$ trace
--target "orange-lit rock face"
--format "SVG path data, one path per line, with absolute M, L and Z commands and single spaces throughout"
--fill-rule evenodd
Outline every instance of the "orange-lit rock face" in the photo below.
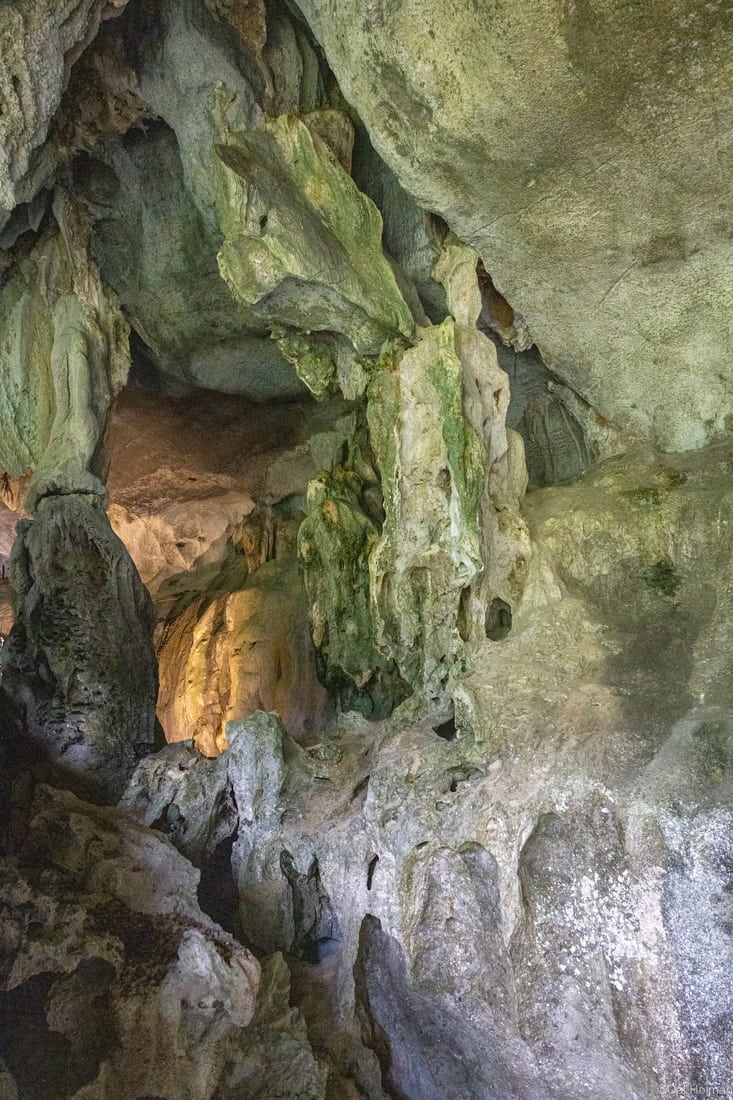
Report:
M 158 713 L 168 741 L 193 740 L 204 755 L 215 756 L 226 747 L 226 722 L 247 716 L 259 709 L 277 711 L 288 733 L 300 740 L 321 729 L 329 714 L 328 694 L 318 681 L 308 626 L 307 603 L 295 560 L 294 536 L 299 520 L 298 500 L 317 468 L 307 441 L 313 433 L 329 425 L 340 409 L 307 402 L 282 407 L 257 406 L 236 397 L 194 392 L 182 397 L 165 396 L 130 387 L 122 396 L 109 433 L 111 519 L 154 598 L 158 613 L 160 691 Z
M 241 589 L 211 600 L 204 597 L 194 602 L 165 629 L 159 652 L 161 686 L 158 713 L 169 742 L 193 738 L 200 751 L 211 757 L 226 748 L 226 722 L 251 715 L 255 710 L 278 711 L 285 729 L 297 739 L 306 739 L 324 726 L 330 713 L 326 691 L 318 681 L 307 623 L 307 608 L 302 585 L 293 561 L 265 563 Z
M 13 621 L 9 581 L 9 556 L 15 533 L 15 527 L 18 517 L 15 513 L 10 511 L 5 505 L 0 502 L 0 640 L 9 634 Z

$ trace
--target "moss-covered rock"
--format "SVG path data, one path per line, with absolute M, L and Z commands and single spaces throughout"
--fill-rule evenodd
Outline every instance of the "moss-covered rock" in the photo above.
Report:
M 129 367 L 128 330 L 114 295 L 103 288 L 97 269 L 89 258 L 89 229 L 78 208 L 60 191 L 53 206 L 60 229 L 48 232 L 19 259 L 0 293 L 0 467 L 14 477 L 29 469 L 34 471 L 26 505 L 32 509 L 43 494 L 82 491 L 102 494 L 100 446 L 111 401 L 126 380 Z
M 633 429 L 671 450 L 695 447 L 728 429 L 732 413 L 731 332 L 733 251 L 729 224 L 721 214 L 721 195 L 729 204 L 733 166 L 725 110 L 733 77 L 729 9 L 693 0 L 598 0 L 567 5 L 545 0 L 524 4 L 467 0 L 403 0 L 366 6 L 358 0 L 302 0 L 300 7 L 323 48 L 344 93 L 364 121 L 375 148 L 420 205 L 441 215 L 455 232 L 478 249 L 497 289 L 522 313 L 549 366 L 608 420 Z
M 399 292 L 391 269 L 382 254 L 382 221 L 376 206 L 359 190 L 324 141 L 295 116 L 282 116 L 266 121 L 262 129 L 234 134 L 216 149 L 223 165 L 218 209 L 224 243 L 219 255 L 219 267 L 235 298 L 249 306 L 270 325 L 288 325 L 301 330 L 336 332 L 346 337 L 360 354 L 376 354 L 384 340 L 394 335 L 411 336 L 414 326 L 409 309 Z
M 308 484 L 308 513 L 299 530 L 298 549 L 310 611 L 312 638 L 319 656 L 319 673 L 323 682 L 351 708 L 370 714 L 387 714 L 409 691 L 397 675 L 394 663 L 378 648 L 370 585 L 370 556 L 379 540 L 379 532 L 374 518 L 367 514 L 364 498 L 364 482 L 353 469 L 338 466 L 330 473 L 324 472 Z
M 396 662 L 407 682 L 429 694 L 440 694 L 461 650 L 458 621 L 462 593 L 470 587 L 482 567 L 479 539 L 479 507 L 484 478 L 482 445 L 463 413 L 463 368 L 454 348 L 454 322 L 449 318 L 441 326 L 420 330 L 415 348 L 382 357 L 369 385 L 367 413 L 372 444 L 382 481 L 385 517 L 382 533 L 368 561 L 378 643 Z

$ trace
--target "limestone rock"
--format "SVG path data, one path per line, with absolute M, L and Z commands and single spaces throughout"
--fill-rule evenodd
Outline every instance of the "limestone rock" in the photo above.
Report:
M 337 427 L 344 406 L 339 401 L 317 405 L 306 397 L 303 402 L 258 405 L 238 395 L 225 399 L 201 389 L 175 394 L 161 393 L 141 385 L 129 385 L 120 396 L 112 416 L 106 446 L 109 462 L 110 521 L 127 547 L 143 579 L 160 606 L 183 595 L 205 591 L 234 557 L 249 572 L 286 547 L 285 531 L 293 524 L 309 478 L 342 446 L 345 432 Z M 269 529 L 260 531 L 265 550 L 250 551 L 245 546 L 257 526 L 269 516 Z M 322 438 L 331 443 L 310 442 Z
M 297 739 L 312 736 L 326 724 L 330 715 L 328 696 L 316 677 L 316 666 L 307 624 L 307 603 L 294 559 L 266 562 L 232 591 L 200 598 L 166 625 L 159 653 L 161 680 L 158 715 L 168 741 L 194 739 L 198 749 L 211 757 L 227 747 L 226 724 L 260 710 L 277 711 L 287 731 Z
M 26 732 L 71 784 L 109 801 L 118 797 L 139 757 L 153 748 L 157 671 L 152 643 L 153 617 L 151 602 L 122 543 L 113 533 L 97 499 L 84 494 L 43 497 L 33 522 L 24 521 L 14 547 L 11 566 L 15 596 L 15 623 L 3 653 L 3 687 L 22 708 Z
M 302 395 L 303 389 L 290 365 L 283 359 L 260 319 L 251 310 L 235 302 L 216 268 L 216 254 L 221 239 L 209 229 L 187 189 L 180 153 L 173 131 L 158 121 L 124 138 L 108 138 L 92 152 L 76 160 L 73 168 L 75 193 L 88 204 L 95 222 L 91 247 L 105 281 L 115 289 L 133 326 L 145 342 L 157 367 L 164 373 L 190 385 L 246 395 L 256 400 Z
M 142 1095 L 164 1095 L 172 1100 L 233 1100 L 243 1092 L 267 1100 L 279 1100 L 296 1095 L 306 1100 L 323 1100 L 325 1071 L 315 1065 L 302 1023 L 288 1005 L 289 976 L 282 961 L 271 960 L 262 971 L 256 959 L 203 913 L 195 900 L 199 873 L 161 836 L 116 811 L 89 806 L 69 794 L 41 787 L 31 812 L 25 857 L 3 860 L 2 893 L 4 919 L 0 933 L 0 1001 L 3 1011 L 3 1062 L 0 1078 L 9 1095 L 81 1100 L 101 1100 L 113 1090 L 124 1100 L 135 1100 Z M 283 1091 L 283 1059 L 290 1073 L 297 1065 L 300 1081 L 292 1092 Z
M 228 748 L 216 760 L 207 759 L 187 744 L 168 745 L 158 753 L 141 762 L 119 804 L 147 826 L 156 823 L 186 856 L 201 865 L 229 837 L 238 840 L 231 856 L 231 873 L 240 880 L 239 904 L 246 939 L 268 954 L 283 948 L 282 933 L 288 895 L 287 881 L 280 875 L 278 862 L 279 891 L 268 884 L 261 890 L 256 882 L 263 853 L 257 849 L 265 819 L 274 825 L 279 815 L 278 800 L 286 777 L 285 750 L 291 755 L 295 747 L 288 739 L 276 715 L 259 712 L 229 724 L 227 731 Z
M 50 166 L 34 156 L 46 138 L 50 122 L 59 104 L 72 65 L 96 34 L 101 20 L 119 14 L 128 0 L 77 0 L 61 8 L 48 0 L 14 0 L 4 6 L 2 29 L 0 33 L 0 199 L 0 229 L 17 203 L 31 201 L 44 180 Z
M 486 1036 L 467 1015 L 464 1005 L 458 1011 L 421 989 L 410 989 L 405 960 L 398 943 L 383 932 L 377 918 L 366 916 L 354 970 L 365 1041 L 378 1051 L 386 1086 L 408 1100 L 437 1100 L 455 1090 L 467 1100 L 544 1100 L 550 1095 L 543 1086 L 530 1052 L 518 1040 L 506 1055 L 496 1049 L 494 1036 Z M 450 983 L 450 974 L 441 973 L 441 979 L 446 978 Z
M 360 189 L 371 198 L 381 213 L 384 225 L 383 238 L 385 253 L 399 265 L 399 270 L 414 286 L 427 316 L 419 322 L 425 324 L 427 318 L 437 325 L 444 320 L 448 312 L 444 289 L 432 274 L 440 255 L 440 247 L 447 227 L 440 220 L 422 209 L 400 184 L 394 173 L 379 156 L 362 129 L 357 135 L 353 164 L 353 176 Z
M 342 334 L 360 354 L 377 354 L 385 339 L 400 334 L 409 338 L 414 327 L 410 312 L 400 294 L 381 247 L 382 222 L 376 207 L 357 188 L 323 140 L 292 115 L 266 121 L 261 130 L 234 134 L 216 150 L 228 171 L 222 182 L 227 189 L 219 213 L 225 242 L 219 256 L 220 269 L 235 298 L 253 308 L 270 325 L 281 324 L 315 332 L 323 330 Z
M 212 794 L 222 831 L 237 832 L 231 855 L 243 931 L 264 950 L 297 954 L 298 911 L 291 880 L 305 892 L 317 860 L 318 895 L 339 926 L 319 962 L 294 964 L 294 989 L 313 1034 L 341 1077 L 358 1081 L 369 1096 L 368 1073 L 356 1077 L 353 1024 L 358 1001 L 365 1040 L 379 1055 L 390 1090 L 418 1096 L 451 1069 L 475 1095 L 664 1098 L 676 1087 L 730 1089 L 728 884 L 731 768 L 730 649 L 730 447 L 706 453 L 661 460 L 651 453 L 609 461 L 571 487 L 541 490 L 525 503 L 536 549 L 512 629 L 502 640 L 485 642 L 472 674 L 457 684 L 453 738 L 399 710 L 382 724 L 344 715 L 331 733 L 303 754 L 263 720 L 242 740 L 233 737 L 232 802 Z M 181 836 L 212 837 L 203 784 Z M 166 791 L 186 784 L 173 757 Z M 194 766 L 222 769 L 221 760 Z
M 484 477 L 482 442 L 463 415 L 463 368 L 455 350 L 453 322 L 449 319 L 441 327 L 421 330 L 416 347 L 387 360 L 370 382 L 368 412 L 371 438 L 382 480 L 385 520 L 379 541 L 370 557 L 370 586 L 375 607 L 378 645 L 395 660 L 405 679 L 426 694 L 437 697 L 444 688 L 461 646 L 458 625 L 461 596 L 480 572 L 479 513 Z
M 390 359 L 384 356 L 369 383 L 367 413 L 376 461 L 381 474 L 385 516 L 379 542 L 370 557 L 370 587 L 376 615 L 378 646 L 395 660 L 404 678 L 426 697 L 441 698 L 451 678 L 466 667 L 468 654 L 463 645 L 483 635 L 480 610 L 497 598 L 516 599 L 522 592 L 521 566 L 529 546 L 518 509 L 526 485 L 523 457 L 505 426 L 510 391 L 506 376 L 499 368 L 493 346 L 474 326 L 480 307 L 475 254 L 458 243 L 445 249 L 435 272 L 446 288 L 448 303 L 454 316 L 439 326 L 420 330 L 416 346 Z
M 125 382 L 129 366 L 128 331 L 113 295 L 104 290 L 98 273 L 88 256 L 88 227 L 79 209 L 61 192 L 54 203 L 60 231 L 44 235 L 18 264 L 14 273 L 0 289 L 0 368 L 4 382 L 0 404 L 0 467 L 13 477 L 31 468 L 34 472 L 27 499 L 30 511 L 45 493 L 81 492 L 105 494 L 99 478 L 101 463 L 100 448 L 112 399 Z
M 312 639 L 318 653 L 322 680 L 331 690 L 340 692 L 353 708 L 379 712 L 389 711 L 394 704 L 393 690 L 400 691 L 393 670 L 378 646 L 372 607 L 369 568 L 370 557 L 378 542 L 378 530 L 360 500 L 361 481 L 353 471 L 338 466 L 331 474 L 324 474 L 308 483 L 308 514 L 301 525 L 298 536 L 298 550 L 308 602 Z M 348 688 L 350 684 L 357 688 L 357 694 Z
M 467 667 L 470 647 L 484 637 L 484 615 L 492 600 L 516 601 L 521 595 L 528 542 L 518 505 L 527 485 L 521 441 L 505 427 L 509 390 L 506 374 L 498 367 L 494 346 L 475 326 L 481 306 L 474 253 L 458 241 L 444 249 L 435 274 L 446 286 L 448 303 L 456 318 L 417 329 L 413 348 L 389 343 L 375 363 L 367 365 L 366 414 L 368 432 L 355 435 L 346 462 L 309 483 L 309 512 L 299 534 L 299 555 L 303 565 L 314 643 L 322 658 L 324 682 L 337 687 L 350 681 L 369 697 L 378 714 L 407 695 L 394 673 L 421 699 L 446 702 L 450 681 Z M 352 696 L 350 705 L 362 710 L 365 704 Z
M 478 250 L 499 291 L 524 317 L 547 363 L 604 417 L 671 450 L 698 446 L 725 431 L 732 411 L 729 357 L 733 249 L 719 208 L 720 195 L 730 195 L 733 170 L 719 103 L 729 101 L 732 76 L 727 10 L 686 0 L 676 4 L 671 21 L 668 3 L 656 0 L 632 15 L 625 0 L 564 8 L 547 0 L 528 6 L 408 1 L 366 8 L 353 0 L 303 0 L 301 7 L 347 98 L 364 122 L 375 147 L 408 192 Z
M 327 721 L 332 705 L 317 678 L 303 585 L 296 566 L 296 532 L 304 511 L 306 483 L 323 463 L 336 462 L 343 449 L 350 421 L 339 402 L 260 407 L 240 398 L 223 405 L 212 394 L 197 391 L 178 397 L 155 395 L 130 387 L 118 403 L 109 434 L 111 519 L 154 599 L 160 627 L 157 642 L 160 672 L 159 717 L 169 741 L 194 738 L 200 750 L 215 756 L 226 744 L 226 722 L 264 708 L 278 711 L 288 731 L 298 739 L 311 737 Z

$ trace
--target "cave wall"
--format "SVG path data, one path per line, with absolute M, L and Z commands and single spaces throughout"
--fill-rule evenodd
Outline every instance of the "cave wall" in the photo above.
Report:
M 0 1092 L 16 1100 L 242 1100 L 425 1100 L 452 1095 L 479 1100 L 670 1100 L 731 1091 L 731 500 L 731 279 L 728 9 L 687 0 L 506 3 L 207 0 L 49 5 L 42 0 L 5 0 L 0 31 L 0 495 L 20 525 L 0 513 L 0 553 L 10 552 L 10 585 L 0 587 Z

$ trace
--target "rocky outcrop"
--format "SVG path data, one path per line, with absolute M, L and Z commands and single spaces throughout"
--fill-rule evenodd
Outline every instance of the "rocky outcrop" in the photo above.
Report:
M 445 247 L 434 273 L 444 284 L 452 315 L 439 326 L 418 326 L 411 347 L 388 343 L 375 363 L 363 363 L 366 387 L 365 423 L 355 424 L 348 455 L 334 471 L 309 483 L 309 513 L 300 530 L 299 545 L 315 643 L 324 662 L 327 681 L 335 686 L 349 680 L 371 701 L 364 713 L 384 712 L 385 700 L 400 701 L 409 690 L 418 700 L 444 707 L 453 679 L 468 667 L 471 646 L 483 638 L 486 613 L 493 600 L 514 601 L 521 596 L 528 545 L 518 506 L 527 484 L 521 439 L 505 427 L 509 390 L 506 374 L 499 369 L 493 344 L 475 328 L 481 305 L 475 254 L 456 240 Z
M 280 354 L 265 325 L 249 309 L 235 303 L 215 264 L 220 239 L 207 225 L 186 185 L 186 176 L 174 130 L 159 121 L 153 121 L 123 137 L 109 137 L 75 162 L 72 168 L 75 193 L 84 200 L 94 219 L 93 252 L 105 282 L 116 289 L 131 324 L 144 340 L 150 361 L 165 375 L 185 384 L 230 393 L 242 393 L 256 400 L 300 396 L 305 392 L 291 365 Z
M 298 739 L 315 736 L 331 715 L 332 704 L 320 680 L 308 627 L 308 606 L 296 559 L 296 535 L 304 513 L 306 484 L 321 466 L 333 463 L 343 448 L 350 417 L 342 417 L 343 404 L 306 402 L 260 407 L 238 397 L 223 408 L 219 399 L 204 391 L 190 391 L 184 396 L 156 396 L 153 408 L 149 391 L 131 387 L 119 403 L 109 431 L 111 523 L 125 544 L 154 599 L 159 626 L 156 642 L 160 670 L 159 717 L 168 741 L 195 739 L 198 749 L 213 756 L 226 746 L 226 722 L 264 708 L 278 711 L 288 732 Z
M 288 1007 L 288 972 L 280 957 L 261 963 L 201 911 L 196 897 L 200 874 L 161 836 L 116 811 L 91 806 L 66 793 L 40 786 L 30 810 L 23 856 L 3 859 L 1 892 L 4 918 L 0 932 L 0 1003 L 2 1007 L 0 1079 L 5 1096 L 36 1100 L 67 1097 L 77 1100 L 101 1100 L 113 1090 L 124 1100 L 137 1100 L 141 1095 L 231 1100 L 246 1095 L 272 1100 L 295 1096 L 309 1100 L 323 1097 L 324 1071 L 315 1064 L 302 1023 Z M 283 1066 L 298 1076 L 294 1089 L 286 1092 Z
M 249 304 L 266 323 L 317 333 L 322 330 L 342 335 L 358 353 L 376 355 L 387 338 L 394 336 L 410 337 L 414 326 L 408 307 L 401 296 L 381 245 L 382 222 L 376 206 L 361 193 L 318 133 L 293 116 L 284 116 L 266 122 L 262 130 L 231 136 L 216 151 L 229 172 L 224 181 L 226 199 L 220 219 L 225 239 L 219 258 L 219 267 L 236 300 Z
M 457 1096 L 501 1100 L 661 1100 L 731 1092 L 731 1064 L 731 447 L 715 440 L 730 428 L 730 233 L 720 208 L 732 178 L 721 105 L 730 66 L 721 5 L 603 2 L 532 5 L 301 0 L 165 0 L 103 6 L 68 0 L 61 19 L 36 0 L 5 0 L 0 86 L 0 497 L 25 517 L 13 551 L 14 626 L 0 653 L 0 1091 L 18 1100 L 148 1100 L 376 1100 Z M 162 663 L 160 715 L 171 743 L 155 753 L 153 620 Z M 128 368 L 129 322 L 135 380 L 108 421 Z M 7 517 L 0 514 L 0 556 L 9 548 Z
M 111 402 L 125 382 L 129 368 L 128 331 L 113 294 L 105 290 L 89 255 L 89 229 L 81 209 L 62 192 L 58 192 L 53 208 L 59 229 L 48 232 L 18 260 L 0 289 L 0 368 L 4 382 L 0 404 L 0 468 L 13 477 L 32 469 L 34 473 L 25 503 L 30 512 L 45 493 L 83 492 L 105 494 L 99 476 L 102 471 L 101 446 Z
M 543 490 L 529 498 L 526 509 L 535 547 L 525 593 L 508 636 L 485 644 L 474 671 L 458 686 L 453 728 L 416 725 L 407 708 L 380 724 L 345 715 L 321 742 L 299 751 L 266 716 L 230 728 L 230 751 L 211 763 L 180 745 L 141 763 L 125 803 L 147 822 L 157 816 L 175 844 L 201 859 L 229 835 L 242 932 L 261 951 L 283 950 L 292 962 L 295 990 L 319 1053 L 338 1075 L 373 1095 L 373 1062 L 357 1065 L 358 1035 L 378 1055 L 386 1088 L 398 1095 L 424 1098 L 458 1079 L 466 1096 L 665 1098 L 677 1091 L 729 1089 L 730 936 L 728 907 L 731 816 L 725 806 L 731 779 L 731 711 L 727 690 L 731 503 L 728 448 L 694 458 L 661 461 L 652 454 L 610 461 L 572 488 Z M 321 945 L 308 963 L 302 959 L 303 912 Z
M 160 684 L 158 715 L 168 741 L 194 740 L 198 750 L 211 757 L 227 747 L 227 723 L 263 709 L 277 711 L 287 731 L 298 739 L 316 737 L 330 718 L 332 708 L 328 694 L 318 679 L 308 627 L 308 607 L 293 556 L 260 564 L 251 577 L 242 577 L 230 592 L 198 598 L 165 625 L 159 650 Z
M 111 530 L 98 498 L 82 493 L 42 498 L 33 521 L 23 521 L 13 549 L 11 569 L 13 579 L 15 623 L 3 652 L 3 688 L 21 708 L 25 732 L 63 777 L 73 786 L 105 800 L 115 801 L 141 755 L 152 750 L 154 744 L 157 673 L 152 637 L 154 622 L 152 605 L 124 545 Z
M 95 36 L 102 20 L 120 14 L 128 0 L 76 0 L 62 9 L 47 0 L 29 3 L 14 0 L 5 7 L 0 42 L 1 72 L 0 93 L 0 230 L 4 225 L 10 213 L 18 203 L 29 202 L 58 166 L 54 149 L 42 149 L 52 119 L 59 105 L 72 65 Z
M 420 205 L 439 214 L 457 234 L 477 249 L 496 287 L 523 316 L 548 365 L 606 418 L 672 450 L 698 446 L 727 430 L 733 389 L 724 349 L 730 347 L 731 242 L 719 209 L 719 195 L 730 195 L 731 160 L 718 103 L 728 96 L 733 72 L 724 8 L 679 4 L 672 25 L 667 4 L 659 0 L 632 15 L 624 0 L 562 7 L 545 0 L 528 8 L 502 3 L 489 9 L 463 0 L 427 4 L 409 0 L 368 9 L 354 0 L 303 0 L 301 7 L 346 96 L 359 113 L 378 152 Z

